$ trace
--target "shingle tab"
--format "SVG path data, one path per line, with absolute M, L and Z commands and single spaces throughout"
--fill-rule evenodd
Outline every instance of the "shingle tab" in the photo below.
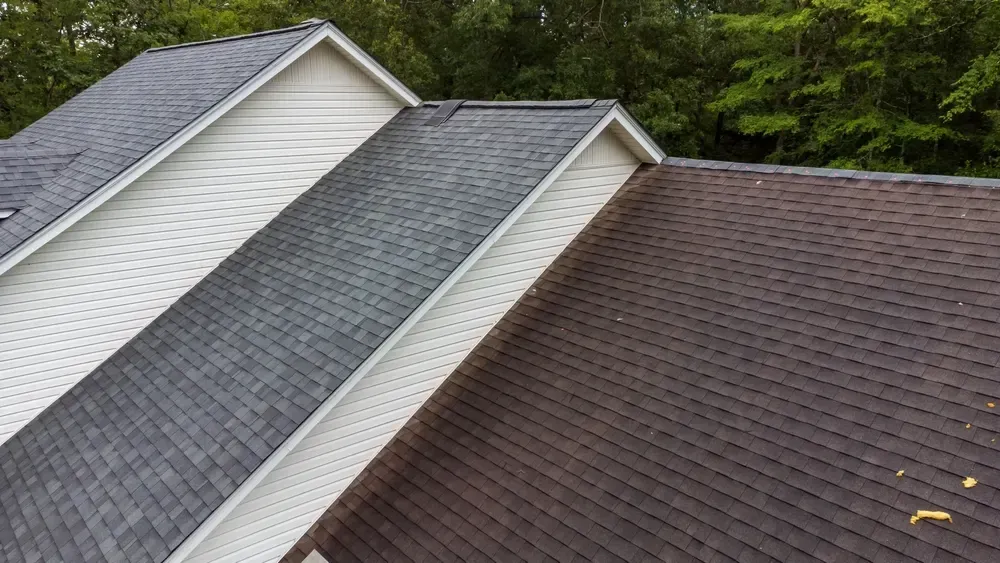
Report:
M 5 201 L 15 202 L 20 211 L 0 223 L 0 257 L 9 252 L 195 120 L 313 32 L 321 22 L 241 38 L 147 51 L 12 137 L 9 143 L 62 153 L 80 153 L 55 168 L 51 161 L 23 163 L 13 170 L 0 158 L 0 209 Z M 41 171 L 48 172 L 47 177 L 39 179 Z
M 893 180 L 879 181 L 697 162 L 687 166 L 643 166 L 351 485 L 284 559 L 295 563 L 314 548 L 330 561 L 776 561 L 1000 561 L 1000 443 L 1000 415 L 986 403 L 1000 403 L 997 346 L 1000 335 L 1000 245 L 1000 192 L 991 189 Z M 954 522 L 908 521 L 920 509 L 948 511 Z M 968 474 L 980 481 L 973 489 L 961 486 Z
M 0 210 L 21 210 L 33 192 L 58 175 L 83 149 L 68 146 L 56 149 L 39 147 L 32 143 L 25 144 L 8 141 L 0 141 Z
M 404 109 L 113 356 L 0 447 L 0 543 L 5 561 L 162 561 L 302 423 L 482 241 L 611 109 L 590 104 L 572 108 L 462 107 L 441 126 L 425 125 L 435 107 Z

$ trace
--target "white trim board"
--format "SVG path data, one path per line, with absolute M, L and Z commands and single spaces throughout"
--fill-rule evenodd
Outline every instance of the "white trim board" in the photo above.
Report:
M 331 23 L 326 22 L 260 72 L 173 136 L 99 188 L 58 218 L 44 227 L 11 251 L 0 257 L 0 276 L 119 192 L 183 145 L 320 42 L 329 41 L 340 52 L 406 105 L 415 106 L 420 104 L 421 100 Z
M 620 105 L 616 103 L 612 111 L 615 115 L 615 122 L 612 126 L 612 130 L 619 139 L 645 163 L 659 164 L 667 156 L 663 151 L 640 125 L 631 114 Z
M 627 115 L 616 105 L 601 119 L 462 262 L 366 359 L 266 460 L 203 522 L 170 554 L 165 563 L 181 563 L 209 535 L 292 450 L 301 441 L 309 434 L 344 397 L 487 251 L 606 128 L 615 124 L 629 133 L 632 129 L 622 123 Z M 655 155 L 636 154 L 642 161 Z M 630 144 L 634 145 L 640 142 L 640 138 L 632 137 Z

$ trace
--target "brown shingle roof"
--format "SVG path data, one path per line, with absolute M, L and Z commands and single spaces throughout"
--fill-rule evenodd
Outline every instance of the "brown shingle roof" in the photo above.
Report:
M 524 297 L 285 558 L 297 562 L 315 547 L 331 561 L 758 561 L 1000 561 L 1000 512 L 994 499 L 1000 482 L 1000 417 L 986 402 L 1000 402 L 1000 264 L 1000 191 L 983 188 L 660 166 L 643 168 Z M 947 510 L 954 522 L 909 521 L 917 509 Z M 960 481 L 971 474 L 980 485 L 965 490 Z

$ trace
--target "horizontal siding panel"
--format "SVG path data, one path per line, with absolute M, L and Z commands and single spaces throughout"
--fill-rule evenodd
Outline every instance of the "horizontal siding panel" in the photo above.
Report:
M 166 177 L 156 180 L 164 194 L 191 192 L 205 194 L 208 188 L 223 185 L 228 189 L 236 191 L 256 191 L 260 189 L 259 185 L 275 184 L 279 186 L 285 185 L 296 186 L 316 174 L 316 169 L 320 169 L 320 165 L 316 163 L 315 167 L 304 168 L 297 166 L 291 166 L 288 171 L 282 171 L 272 167 L 267 170 L 254 173 L 247 173 L 245 169 L 233 174 L 217 176 L 206 174 L 191 178 Z M 147 194 L 143 192 L 122 191 L 118 195 L 123 197 L 123 202 L 152 197 L 158 197 L 158 194 Z
M 361 73 L 329 45 L 320 44 L 140 178 L 0 278 L 0 441 L 4 440 L 138 332 L 288 204 L 398 112 L 400 105 L 391 95 Z
M 520 284 L 516 271 L 505 280 L 502 279 L 496 283 L 478 287 L 470 284 L 464 284 L 459 292 L 454 293 L 450 292 L 445 297 L 450 298 L 445 302 L 443 297 L 434 308 L 423 317 L 428 320 L 450 315 L 459 310 L 465 308 L 470 301 L 476 301 L 477 306 L 489 306 L 507 299 L 507 294 L 511 292 L 517 292 Z M 502 278 L 502 275 L 495 278 Z
M 200 155 L 185 161 L 171 161 L 158 173 L 163 174 L 171 174 L 176 173 L 176 177 L 187 177 L 200 176 L 204 170 L 214 173 L 227 169 L 238 169 L 242 172 L 252 174 L 258 171 L 264 171 L 272 167 L 282 167 L 288 170 L 297 170 L 297 165 L 305 165 L 326 171 L 331 168 L 316 162 L 315 158 L 319 155 L 329 155 L 331 151 L 320 151 L 314 148 L 310 148 L 300 154 L 290 155 L 283 155 L 277 152 L 269 155 L 254 156 L 252 162 L 240 157 L 247 157 L 255 153 L 232 153 L 226 152 L 215 158 L 205 155 Z M 343 156 L 351 151 L 337 147 L 331 153 Z M 355 147 L 368 137 L 360 135 L 353 138 Z
M 257 166 L 257 162 L 247 162 L 237 170 L 212 170 L 187 173 L 188 169 L 183 167 L 172 172 L 164 171 L 155 168 L 146 174 L 143 178 L 148 181 L 164 182 L 167 188 L 173 183 L 181 183 L 192 182 L 187 185 L 197 185 L 210 188 L 260 180 L 266 183 L 268 175 L 279 175 L 286 178 L 291 175 L 300 174 L 307 176 L 314 174 L 319 170 L 324 170 L 323 162 L 316 162 L 311 159 L 299 159 L 291 158 L 280 163 L 266 166 Z M 332 156 L 339 161 L 338 155 L 342 155 L 348 152 L 337 149 Z
M 78 292 L 87 293 L 84 276 L 110 271 L 133 271 L 144 267 L 148 260 L 171 259 L 175 262 L 183 262 L 193 257 L 189 256 L 179 261 L 175 258 L 181 254 L 189 254 L 213 259 L 213 263 L 218 263 L 221 257 L 217 258 L 213 251 L 220 250 L 222 257 L 226 256 L 225 250 L 233 246 L 231 241 L 223 240 L 207 242 L 195 240 L 171 249 L 159 248 L 142 253 L 126 248 L 88 250 L 87 256 L 76 258 L 69 256 L 45 264 L 46 268 L 38 268 L 34 273 L 45 275 L 58 275 L 79 278 L 78 282 L 72 285 Z M 30 292 L 31 285 L 30 280 L 20 279 L 11 284 L 10 292 L 5 291 L 5 296 L 15 294 L 18 290 L 14 284 L 25 284 Z M 56 300 L 70 294 L 69 290 L 51 298 Z M 232 238 L 242 240 L 238 235 Z M 101 269 L 107 263 L 107 269 Z
M 66 346 L 59 342 L 46 341 L 38 337 L 13 341 L 21 347 L 9 355 L 4 355 L 0 360 L 7 368 L 16 373 L 20 367 L 29 370 L 33 369 L 43 372 L 52 367 L 49 365 L 60 358 L 76 358 L 80 352 L 106 342 L 116 342 L 122 337 L 132 333 L 132 331 L 143 326 L 144 316 L 139 315 L 144 311 L 139 311 L 130 319 L 124 319 L 111 325 L 106 325 L 103 329 L 83 338 L 74 339 L 72 346 Z M 48 359 L 42 367 L 37 359 L 41 357 Z M 31 355 L 23 353 L 24 349 L 29 347 L 33 350 Z M 73 334 L 72 329 L 66 329 L 63 333 Z M 0 397 L 0 404 L 3 404 L 4 397 Z
M 192 286 L 200 278 L 195 275 L 188 278 L 174 278 L 168 282 L 152 283 L 138 283 L 120 288 L 112 287 L 113 291 L 102 291 L 100 296 L 89 295 L 85 291 L 83 295 L 90 297 L 86 303 L 81 303 L 70 312 L 69 307 L 77 303 L 79 294 L 64 296 L 58 299 L 27 303 L 13 312 L 3 311 L 4 323 L 11 323 L 35 320 L 38 326 L 45 324 L 43 320 L 51 317 L 80 318 L 77 313 L 97 311 L 110 308 L 148 302 L 173 289 Z M 100 326 L 99 321 L 110 325 L 111 321 L 94 319 L 92 327 Z M 1 353 L 9 353 L 8 349 Z M 168 297 L 166 302 L 172 302 Z
M 598 136 L 599 150 L 587 149 L 561 176 L 393 348 L 373 368 L 188 557 L 190 563 L 225 562 L 263 563 L 277 561 L 318 517 L 513 304 L 633 172 L 638 163 L 609 132 Z

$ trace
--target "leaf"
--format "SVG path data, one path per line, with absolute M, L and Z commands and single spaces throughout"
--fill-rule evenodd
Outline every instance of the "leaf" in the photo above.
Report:
M 989 408 L 993 408 L 995 407 L 995 403 L 991 402 L 987 402 L 986 405 Z
M 821 82 L 808 84 L 790 93 L 790 98 L 795 98 L 805 96 L 823 96 L 838 97 L 842 89 L 844 74 L 831 73 L 824 76 Z
M 797 131 L 799 123 L 799 118 L 795 115 L 784 113 L 778 113 L 767 115 L 747 115 L 741 116 L 738 122 L 738 126 L 741 132 L 749 134 L 756 134 L 773 135 L 785 131 Z
M 968 70 L 952 85 L 956 88 L 940 103 L 940 108 L 947 108 L 944 118 L 950 120 L 959 115 L 974 110 L 974 100 L 980 95 L 988 91 L 1000 83 L 1000 52 L 993 52 L 985 56 L 979 56 L 971 64 Z
M 964 488 L 970 488 L 975 487 L 978 483 L 978 482 L 975 478 L 971 477 L 966 477 L 962 482 Z
M 951 515 L 945 512 L 937 511 L 918 510 L 915 515 L 911 516 L 910 523 L 915 525 L 917 521 L 924 519 L 929 519 L 942 521 L 946 520 L 949 522 L 953 522 Z
M 903 477 L 904 473 L 904 470 L 899 470 L 896 474 L 897 477 Z

